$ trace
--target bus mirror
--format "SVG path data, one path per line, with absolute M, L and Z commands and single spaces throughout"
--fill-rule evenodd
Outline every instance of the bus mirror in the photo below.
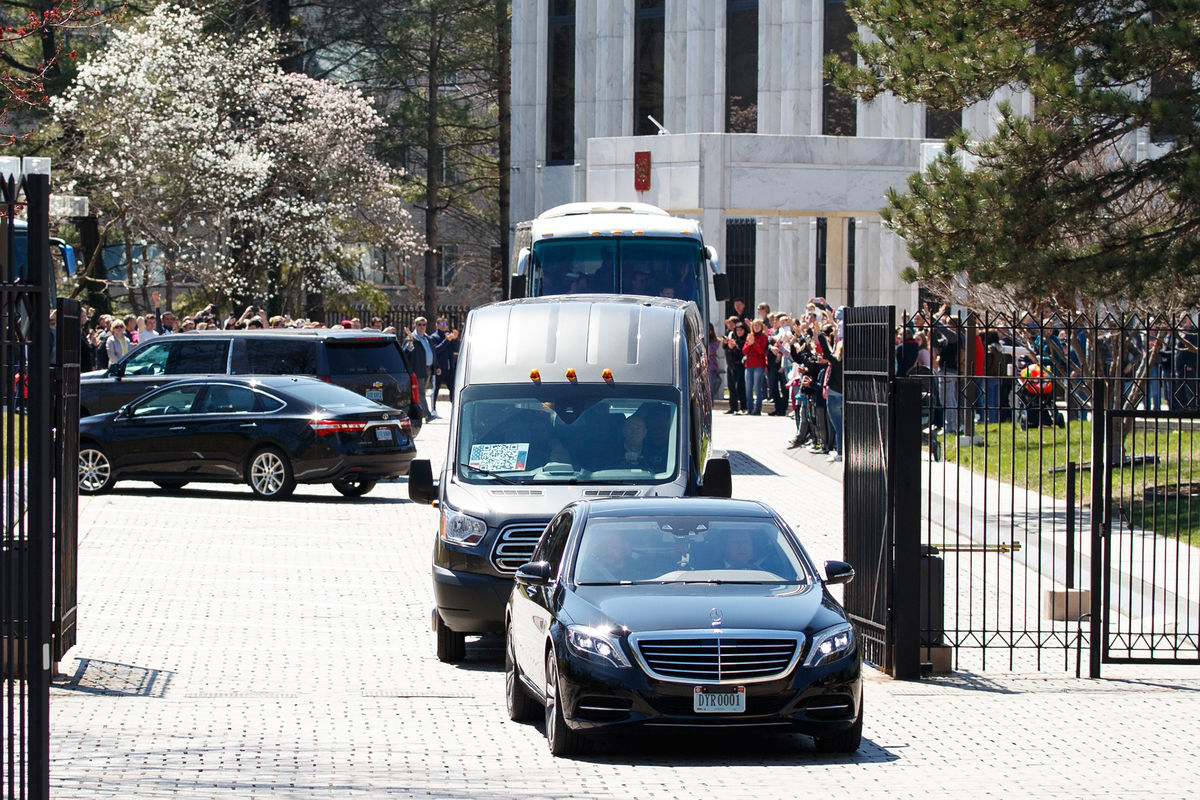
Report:
M 514 275 L 527 276 L 528 274 L 529 259 L 531 254 L 530 248 L 522 248 L 519 252 L 516 267 L 515 265 Z
M 516 299 L 526 297 L 526 275 L 513 275 L 511 279 L 509 299 Z
M 720 303 L 728 300 L 730 296 L 728 275 L 721 273 L 714 273 L 712 277 L 716 300 Z

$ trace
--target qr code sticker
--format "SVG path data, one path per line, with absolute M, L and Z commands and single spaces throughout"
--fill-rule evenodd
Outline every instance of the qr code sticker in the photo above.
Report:
M 529 443 L 501 443 L 497 444 L 476 444 L 471 447 L 469 464 L 472 468 L 489 471 L 501 471 L 524 470 L 528 461 Z

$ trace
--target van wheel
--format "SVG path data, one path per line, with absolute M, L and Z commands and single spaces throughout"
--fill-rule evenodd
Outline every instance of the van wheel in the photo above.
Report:
M 291 465 L 285 454 L 273 447 L 268 447 L 257 452 L 252 458 L 249 467 L 247 480 L 254 493 L 260 498 L 269 499 L 282 499 L 291 495 L 296 485 Z
M 365 480 L 356 477 L 348 476 L 336 480 L 332 483 L 335 489 L 344 496 L 354 498 L 360 497 L 368 493 L 375 487 L 377 482 L 373 480 Z
M 454 663 L 461 662 L 465 657 L 465 634 L 459 633 L 452 630 L 446 625 L 439 615 L 436 619 L 436 653 L 438 660 L 444 663 Z
M 86 494 L 99 494 L 109 491 L 115 482 L 114 472 L 111 462 L 105 452 L 96 445 L 87 444 L 80 446 L 79 455 L 78 480 L 80 491 Z

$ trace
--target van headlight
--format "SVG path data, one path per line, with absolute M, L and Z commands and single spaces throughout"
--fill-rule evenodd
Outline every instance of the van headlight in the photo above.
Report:
M 805 666 L 814 667 L 843 657 L 849 653 L 854 646 L 854 632 L 852 626 L 848 623 L 843 623 L 821 631 L 814 636 L 812 646 L 805 660 Z
M 448 507 L 442 506 L 439 535 L 444 541 L 461 546 L 472 546 L 478 544 L 483 538 L 488 528 L 484 521 Z
M 618 640 L 605 631 L 587 626 L 572 625 L 567 628 L 567 641 L 571 650 L 585 658 L 595 661 L 605 662 L 617 667 L 629 667 L 630 663 L 626 657 Z

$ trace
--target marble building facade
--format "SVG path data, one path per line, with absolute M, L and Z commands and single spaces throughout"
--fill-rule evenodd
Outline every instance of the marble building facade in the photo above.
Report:
M 809 296 L 823 292 L 831 304 L 893 304 L 902 309 L 915 307 L 918 289 L 899 277 L 909 262 L 903 241 L 882 227 L 879 216 L 888 187 L 901 188 L 939 139 L 927 137 L 927 110 L 886 96 L 870 104 L 845 98 L 855 134 L 828 135 L 822 69 L 831 14 L 844 13 L 843 4 L 815 0 L 513 0 L 512 45 L 512 220 L 528 219 L 559 203 L 583 200 L 644 201 L 701 221 L 707 242 L 715 246 L 727 265 L 727 224 L 734 220 L 754 227 L 749 300 L 769 302 L 773 308 L 800 312 Z M 752 133 L 728 133 L 727 84 L 748 78 L 729 69 L 730 60 L 757 47 L 756 104 Z M 661 88 L 661 125 L 669 134 L 636 135 L 645 72 L 646 34 L 637 27 L 643 22 L 655 27 L 649 46 L 661 45 Z M 1010 99 L 1020 110 L 1023 98 L 997 98 L 953 116 L 968 128 L 989 133 L 995 121 L 996 100 Z M 636 152 L 650 152 L 651 172 L 649 191 L 635 191 L 634 166 Z M 736 11 L 748 11 L 756 41 L 733 41 L 730 30 Z M 562 76 L 573 68 L 572 106 L 562 111 Z M 563 24 L 573 27 L 573 60 L 564 54 Z

